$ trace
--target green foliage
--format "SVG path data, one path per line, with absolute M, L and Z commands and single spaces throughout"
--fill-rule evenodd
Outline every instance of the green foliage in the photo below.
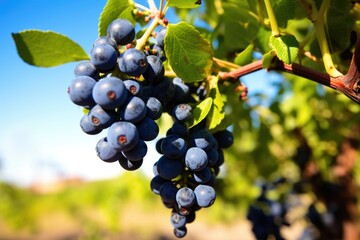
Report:
M 213 101 L 212 98 L 209 97 L 207 98 L 198 104 L 197 105 L 193 110 L 193 115 L 191 123 L 189 124 L 189 128 L 190 128 L 197 125 L 198 124 L 206 118 L 212 106 Z
M 51 31 L 27 30 L 17 33 L 13 33 L 12 36 L 16 44 L 17 49 L 19 54 L 23 60 L 29 64 L 36 66 L 43 67 L 48 67 L 57 66 L 65 63 L 89 59 L 88 55 L 86 53 L 81 46 L 80 46 L 67 37 L 58 33 Z
M 288 64 L 290 64 L 294 62 L 297 58 L 299 50 L 299 45 L 296 39 L 293 35 L 284 35 L 280 36 L 271 36 L 270 38 L 270 42 L 274 49 L 279 59 Z
M 210 73 L 213 62 L 211 48 L 209 44 L 199 32 L 192 26 L 184 22 L 180 22 L 180 23 L 168 25 L 167 33 L 165 39 L 165 51 L 167 55 L 169 63 L 174 71 L 184 82 L 188 83 L 201 80 L 207 77 Z

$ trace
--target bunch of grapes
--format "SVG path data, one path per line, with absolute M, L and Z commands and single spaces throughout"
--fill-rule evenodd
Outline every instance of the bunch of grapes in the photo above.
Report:
M 157 98 L 149 96 L 142 97 L 142 85 L 138 79 L 142 75 L 145 80 L 150 82 L 164 74 L 164 68 L 159 57 L 147 54 L 143 51 L 133 48 L 131 44 L 135 37 L 135 30 L 133 25 L 125 19 L 116 19 L 109 25 L 106 36 L 99 37 L 94 43 L 90 55 L 90 60 L 79 63 L 74 70 L 75 77 L 70 84 L 68 91 L 69 96 L 72 102 L 85 108 L 87 112 L 80 120 L 81 129 L 86 133 L 92 135 L 97 134 L 108 128 L 107 136 L 100 139 L 96 146 L 97 154 L 102 161 L 109 162 L 118 161 L 125 170 L 134 170 L 140 167 L 147 152 L 146 141 L 154 140 L 160 131 L 156 121 L 162 115 L 162 104 Z M 154 62 L 159 65 L 160 72 L 154 72 Z
M 218 174 L 220 166 L 224 163 L 223 148 L 229 147 L 233 142 L 233 137 L 230 131 L 224 130 L 213 134 L 208 131 L 204 122 L 189 129 L 188 122 L 192 117 L 192 110 L 197 101 L 206 98 L 206 88 L 200 84 L 187 85 L 178 77 L 172 78 L 166 77 L 163 63 L 166 59 L 166 54 L 164 50 L 164 38 L 168 28 L 164 27 L 156 33 L 156 43 L 139 50 L 132 45 L 135 39 L 135 30 L 133 25 L 125 19 L 116 19 L 109 25 L 106 36 L 99 37 L 94 43 L 90 55 L 90 60 L 79 63 L 74 70 L 75 76 L 68 89 L 69 97 L 74 104 L 85 108 L 86 112 L 80 121 L 81 130 L 90 135 L 98 134 L 107 128 L 107 135 L 99 140 L 96 145 L 97 157 L 106 162 L 114 162 L 118 161 L 123 168 L 131 171 L 140 168 L 148 149 L 146 142 L 154 140 L 158 136 L 159 128 L 156 121 L 165 112 L 171 115 L 174 121 L 166 136 L 158 141 L 156 145 L 158 152 L 164 155 L 156 163 L 154 169 L 155 175 L 150 184 L 153 192 L 160 195 L 165 206 L 172 209 L 171 219 L 176 237 L 184 237 L 187 231 L 185 224 L 193 221 L 197 210 L 211 206 L 216 196 L 214 188 L 215 178 Z
M 267 194 L 269 190 L 274 188 L 281 184 L 286 182 L 286 178 L 282 178 L 270 183 L 263 182 L 260 184 L 261 192 L 254 203 L 250 205 L 248 211 L 247 218 L 252 224 L 252 231 L 257 239 L 262 239 L 266 240 L 271 236 L 277 240 L 282 240 L 284 239 L 281 234 L 281 227 L 290 225 L 286 219 L 286 215 L 288 210 L 286 205 L 278 201 L 272 200 L 267 197 Z
M 189 129 L 185 123 L 192 115 L 192 109 L 189 104 L 183 103 L 175 106 L 173 113 L 174 121 L 173 125 L 168 131 L 166 137 L 159 139 L 156 144 L 158 153 L 162 154 L 159 160 L 155 163 L 154 168 L 155 177 L 151 180 L 151 188 L 154 193 L 159 195 L 164 205 L 172 210 L 170 220 L 173 227 L 175 236 L 179 238 L 184 237 L 187 232 L 186 224 L 195 220 L 195 212 L 203 208 L 209 207 L 214 203 L 216 196 L 214 188 L 215 179 L 219 172 L 219 168 L 224 162 L 224 158 L 222 149 L 230 147 L 233 142 L 233 138 L 232 133 L 226 130 L 217 132 L 213 135 L 201 124 L 193 128 Z

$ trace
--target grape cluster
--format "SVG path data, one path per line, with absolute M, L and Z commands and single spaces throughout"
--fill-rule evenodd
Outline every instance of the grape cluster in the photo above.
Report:
M 106 162 L 113 162 L 118 161 L 125 170 L 136 170 L 141 166 L 148 149 L 145 142 L 156 139 L 159 132 L 159 127 L 155 121 L 162 115 L 162 104 L 157 98 L 150 96 L 142 97 L 142 85 L 138 78 L 142 75 L 147 81 L 151 81 L 163 73 L 163 66 L 161 60 L 157 56 L 148 54 L 130 46 L 135 37 L 135 30 L 133 25 L 125 19 L 116 19 L 109 26 L 107 30 L 107 36 L 103 36 L 96 39 L 90 53 L 90 60 L 81 62 L 74 69 L 75 78 L 71 81 L 68 91 L 69 97 L 74 104 L 84 107 L 87 113 L 80 119 L 80 127 L 86 133 L 92 135 L 99 133 L 108 128 L 106 137 L 101 138 L 96 145 L 96 152 L 100 159 Z M 158 63 L 162 68 L 162 73 L 153 73 L 153 62 Z M 117 72 L 120 74 L 112 74 Z
M 159 195 L 165 206 L 172 209 L 171 214 L 170 221 L 174 229 L 174 233 L 176 237 L 180 238 L 185 236 L 187 232 L 186 224 L 195 220 L 195 212 L 203 208 L 209 207 L 214 203 L 216 196 L 214 187 L 216 175 L 218 175 L 220 166 L 224 163 L 223 148 L 227 148 L 231 146 L 233 142 L 233 137 L 231 131 L 225 130 L 212 134 L 202 125 L 188 129 L 185 123 L 192 115 L 192 109 L 189 104 L 183 103 L 174 107 L 173 115 L 175 120 L 172 126 L 168 131 L 166 137 L 159 139 L 156 145 L 157 151 L 162 155 L 159 160 L 155 163 L 154 168 L 155 177 L 151 180 L 151 188 L 154 193 Z
M 279 201 L 272 200 L 267 197 L 267 192 L 272 189 L 285 182 L 287 180 L 284 178 L 280 178 L 273 182 L 269 183 L 263 182 L 260 184 L 261 192 L 254 203 L 250 205 L 248 210 L 247 219 L 252 222 L 252 231 L 256 239 L 263 240 L 267 239 L 271 236 L 277 240 L 283 240 L 280 230 L 282 226 L 289 226 L 289 223 L 286 219 L 286 215 L 288 211 L 287 207 Z
M 99 158 L 106 162 L 114 162 L 118 161 L 123 168 L 131 171 L 140 168 L 148 149 L 146 142 L 154 140 L 158 136 L 159 128 L 156 122 L 165 112 L 172 116 L 174 120 L 172 127 L 168 131 L 165 137 L 160 139 L 156 144 L 157 151 L 163 155 L 155 164 L 154 169 L 155 175 L 150 184 L 152 191 L 160 196 L 165 206 L 172 209 L 171 222 L 174 228 L 174 232 L 177 237 L 184 237 L 187 231 L 185 224 L 194 221 L 197 210 L 211 206 L 215 200 L 216 195 L 214 189 L 215 179 L 219 172 L 219 168 L 224 162 L 223 149 L 229 147 L 233 142 L 233 137 L 230 131 L 223 130 L 213 134 L 208 131 L 203 122 L 189 129 L 188 122 L 192 117 L 192 110 L 197 101 L 206 98 L 206 88 L 201 84 L 185 84 L 183 80 L 177 77 L 171 78 L 165 76 L 165 70 L 163 62 L 167 58 L 164 49 L 164 38 L 167 30 L 164 26 L 156 33 L 155 44 L 150 45 L 141 50 L 134 48 L 132 44 L 135 39 L 135 30 L 132 24 L 124 19 L 116 19 L 109 25 L 106 36 L 99 37 L 94 43 L 90 55 L 90 60 L 81 62 L 76 66 L 74 71 L 75 77 L 70 84 L 68 91 L 69 97 L 73 103 L 86 109 L 86 114 L 80 119 L 80 127 L 86 134 L 95 135 L 107 129 L 107 135 L 99 140 L 96 146 L 96 151 Z

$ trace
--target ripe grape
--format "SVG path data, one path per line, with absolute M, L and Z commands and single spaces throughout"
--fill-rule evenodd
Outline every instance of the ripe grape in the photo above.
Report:
M 95 102 L 93 98 L 92 93 L 93 88 L 96 83 L 96 82 L 93 78 L 86 76 L 78 76 L 72 80 L 69 87 L 68 88 L 68 93 L 71 101 L 77 105 L 86 107 L 95 105 Z
M 75 70 L 74 68 L 74 73 L 75 77 L 82 76 L 86 76 L 90 77 L 94 79 L 98 79 L 99 77 L 99 73 L 95 66 L 88 60 L 84 61 L 83 61 L 76 65 Z
M 144 73 L 144 72 L 147 68 L 148 64 L 146 56 L 143 52 L 139 50 L 134 48 L 131 48 L 126 50 L 120 55 L 118 64 L 119 66 L 120 71 L 130 76 L 139 76 Z
M 134 40 L 135 36 L 135 31 L 134 27 L 131 22 L 125 19 L 120 18 L 111 22 L 107 30 L 107 36 L 115 40 L 118 45 L 125 45 L 132 42 Z
M 113 123 L 108 130 L 107 137 L 109 143 L 111 147 L 121 151 L 127 151 L 135 147 L 139 139 L 139 136 L 138 131 L 135 125 L 129 122 L 123 121 L 119 121 L 114 123 Z
M 90 60 L 93 65 L 101 72 L 107 72 L 111 70 L 115 67 L 117 60 L 118 54 L 117 52 L 111 45 L 107 44 L 98 44 L 93 47 L 90 53 Z
M 128 95 L 128 94 L 123 81 L 120 79 L 116 77 L 107 77 L 99 80 L 95 85 L 92 92 L 93 97 L 96 103 L 98 104 L 105 109 L 114 109 L 121 106 L 126 100 Z

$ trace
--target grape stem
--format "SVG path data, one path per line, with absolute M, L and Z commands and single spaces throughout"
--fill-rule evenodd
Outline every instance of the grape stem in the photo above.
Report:
M 281 35 L 275 15 L 275 14 L 272 7 L 270 0 L 266 0 L 264 1 L 265 3 L 266 11 L 267 11 L 269 19 L 272 32 L 272 36 L 279 36 Z
M 152 21 L 150 25 L 146 30 L 142 37 L 141 38 L 137 40 L 135 48 L 139 50 L 142 50 L 145 46 L 148 40 L 151 36 L 152 33 L 155 29 L 160 23 L 161 18 L 157 15 L 156 15 Z
M 328 74 L 332 77 L 338 77 L 344 75 L 337 70 L 333 62 L 330 51 L 325 31 L 325 27 L 327 12 L 330 6 L 330 0 L 325 0 L 323 1 L 319 10 L 317 10 L 316 4 L 314 0 L 300 0 L 303 6 L 314 26 L 316 34 L 322 55 L 323 60 L 325 69 Z

